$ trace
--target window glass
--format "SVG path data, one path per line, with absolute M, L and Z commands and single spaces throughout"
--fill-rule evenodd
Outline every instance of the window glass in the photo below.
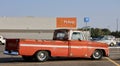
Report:
M 81 34 L 78 32 L 73 32 L 72 37 L 73 40 L 79 40 L 77 39 L 83 40 L 82 34 Z
M 58 35 L 56 37 L 59 39 L 64 39 L 65 35 L 66 34 L 61 32 L 56 34 Z

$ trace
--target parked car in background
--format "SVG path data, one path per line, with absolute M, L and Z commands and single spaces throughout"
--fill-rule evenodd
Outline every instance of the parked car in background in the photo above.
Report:
M 4 45 L 6 42 L 5 38 L 4 37 L 0 35 L 0 45 Z
M 110 46 L 116 46 L 116 44 L 117 44 L 114 36 L 108 35 L 104 35 L 106 36 L 102 36 L 96 39 L 95 41 L 108 44 Z

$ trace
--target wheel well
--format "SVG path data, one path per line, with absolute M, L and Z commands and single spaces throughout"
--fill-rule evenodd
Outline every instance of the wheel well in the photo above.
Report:
M 100 50 L 102 52 L 103 56 L 106 56 L 105 50 L 103 49 L 97 49 L 95 50 Z
M 49 55 L 50 56 L 51 56 L 51 52 L 48 50 L 39 50 L 35 52 L 34 55 L 35 57 L 36 53 L 38 53 L 40 51 L 47 51 Z
M 44 50 L 47 51 L 50 57 L 51 57 L 51 52 L 48 50 Z

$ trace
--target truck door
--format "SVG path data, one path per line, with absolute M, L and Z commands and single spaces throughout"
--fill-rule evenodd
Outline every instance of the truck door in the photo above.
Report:
M 87 55 L 87 46 L 88 46 L 86 41 L 85 41 L 82 33 L 78 32 L 73 32 L 71 36 L 71 40 L 69 42 L 69 55 L 75 57 L 83 57 Z
M 61 56 L 68 57 L 68 41 L 62 41 L 56 40 L 55 42 L 54 40 L 54 44 L 53 42 L 54 46 L 53 51 L 52 52 L 53 56 Z
M 53 40 L 54 43 L 53 44 L 55 45 L 53 49 L 53 53 L 52 51 L 53 56 L 61 56 L 68 57 L 69 53 L 68 55 L 68 39 L 67 41 L 68 37 L 67 39 L 68 36 L 66 31 L 58 30 L 60 31 L 57 31 L 53 34 L 55 34 L 53 39 L 54 41 Z

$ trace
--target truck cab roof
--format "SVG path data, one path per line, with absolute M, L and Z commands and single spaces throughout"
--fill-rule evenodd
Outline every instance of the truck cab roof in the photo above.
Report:
M 78 40 L 79 39 L 84 40 L 88 40 L 89 32 L 87 31 L 81 31 L 74 29 L 58 29 L 54 31 L 54 35 L 53 40 L 76 40 L 74 39 Z M 88 33 L 88 34 L 87 35 L 87 33 Z

